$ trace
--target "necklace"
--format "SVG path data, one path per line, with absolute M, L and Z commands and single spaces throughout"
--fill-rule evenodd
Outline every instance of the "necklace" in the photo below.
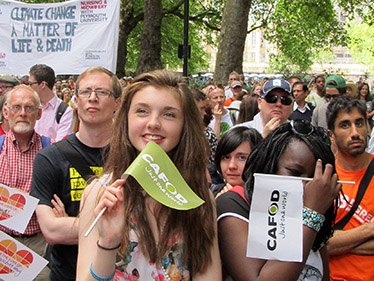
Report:
M 171 280 L 168 274 L 167 273 L 167 272 L 163 265 L 161 265 L 162 272 L 164 276 L 167 281 L 171 281 Z

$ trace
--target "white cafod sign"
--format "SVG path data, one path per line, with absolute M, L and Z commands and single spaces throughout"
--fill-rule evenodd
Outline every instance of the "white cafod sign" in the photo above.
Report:
M 247 250 L 247 257 L 258 258 L 272 260 L 302 262 L 302 230 L 303 186 L 301 178 L 284 176 L 260 174 L 254 174 L 255 178 L 254 191 L 250 211 Z

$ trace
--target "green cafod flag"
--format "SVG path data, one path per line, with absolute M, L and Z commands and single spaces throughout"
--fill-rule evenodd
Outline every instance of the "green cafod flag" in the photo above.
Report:
M 123 174 L 122 179 L 130 175 L 136 179 L 137 181 L 150 196 L 162 204 L 173 209 L 183 210 L 187 210 L 195 208 L 203 204 L 205 202 L 192 191 L 168 156 L 160 146 L 153 142 L 149 142 L 143 150 Z

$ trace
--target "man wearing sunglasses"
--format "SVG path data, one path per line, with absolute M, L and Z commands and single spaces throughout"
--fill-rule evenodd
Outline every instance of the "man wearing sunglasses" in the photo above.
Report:
M 327 103 L 319 106 L 314 109 L 312 116 L 312 125 L 322 127 L 328 130 L 326 115 L 327 109 L 331 101 L 335 98 L 342 95 L 346 95 L 346 81 L 342 76 L 338 75 L 332 75 L 327 78 L 325 84 L 326 92 L 325 96 Z
M 244 126 L 257 129 L 262 136 L 265 137 L 280 125 L 286 123 L 293 110 L 293 98 L 291 89 L 291 85 L 286 81 L 282 79 L 274 79 L 266 82 L 261 90 L 260 98 L 259 96 L 258 101 L 258 105 L 260 112 L 253 117 L 255 118 L 251 121 L 236 125 L 239 126 Z

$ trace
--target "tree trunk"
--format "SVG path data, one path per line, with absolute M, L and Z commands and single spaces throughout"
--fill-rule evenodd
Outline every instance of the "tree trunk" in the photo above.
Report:
M 143 26 L 141 47 L 136 74 L 138 74 L 149 71 L 162 68 L 161 57 L 161 33 L 162 11 L 162 5 L 161 0 L 144 0 L 144 19 Z
M 216 60 L 216 63 L 214 77 L 215 83 L 224 85 L 227 83 L 230 72 L 235 71 L 242 74 L 243 55 L 248 24 L 248 17 L 251 4 L 251 0 L 226 0 L 223 13 L 222 25 Z
M 117 66 L 116 73 L 119 78 L 124 77 L 125 75 L 125 68 L 127 57 L 127 46 L 129 35 L 132 29 L 128 32 L 128 31 L 125 24 L 121 21 L 119 29 L 119 34 L 117 62 Z

